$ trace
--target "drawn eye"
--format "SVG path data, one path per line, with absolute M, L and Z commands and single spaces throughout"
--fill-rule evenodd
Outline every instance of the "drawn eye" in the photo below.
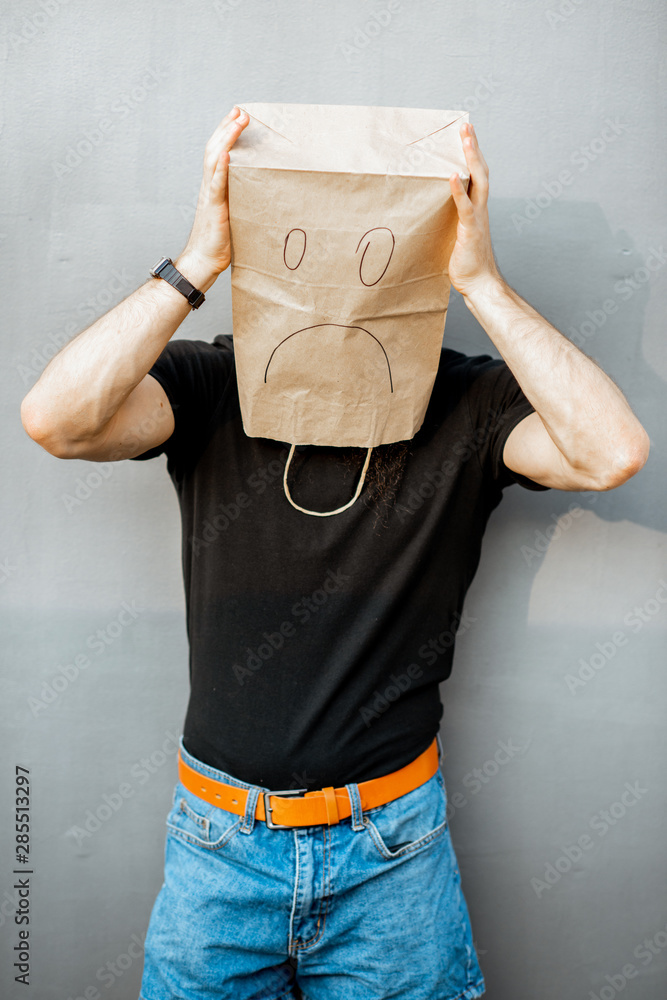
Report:
M 355 253 L 359 251 L 363 241 L 367 240 L 359 265 L 359 276 L 363 284 L 369 287 L 378 283 L 386 272 L 392 256 L 395 244 L 395 239 L 391 230 L 386 227 L 376 227 L 365 233 L 360 240 Z M 371 233 L 380 234 L 370 238 Z
M 304 230 L 299 228 L 295 228 L 290 231 L 285 238 L 283 253 L 284 262 L 287 268 L 291 270 L 296 270 L 302 262 L 306 249 L 306 234 Z

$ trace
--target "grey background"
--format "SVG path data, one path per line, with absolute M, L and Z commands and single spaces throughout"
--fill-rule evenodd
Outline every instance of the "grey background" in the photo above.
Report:
M 466 611 L 477 620 L 460 640 L 453 676 L 443 687 L 443 770 L 452 804 L 451 827 L 490 1000 L 561 1000 L 622 994 L 630 1000 L 657 1000 L 665 995 L 667 946 L 665 895 L 665 607 L 655 596 L 666 576 L 663 395 L 667 361 L 663 338 L 667 267 L 640 270 L 665 235 L 665 8 L 660 2 L 446 2 L 341 2 L 229 0 L 146 5 L 24 1 L 6 8 L 2 39 L 2 338 L 3 476 L 0 590 L 3 612 L 0 922 L 3 996 L 66 1000 L 95 985 L 101 996 L 129 1000 L 139 993 L 141 958 L 101 983 L 96 973 L 143 937 L 161 878 L 165 818 L 175 777 L 175 753 L 169 734 L 179 734 L 188 695 L 178 507 L 162 460 L 108 466 L 53 458 L 28 439 L 19 422 L 19 404 L 54 349 L 144 282 L 158 255 L 180 253 L 192 223 L 205 141 L 234 101 L 316 102 L 469 109 L 490 168 L 492 233 L 499 266 L 509 282 L 564 333 L 575 337 L 621 386 L 652 437 L 652 454 L 642 473 L 610 494 L 531 493 L 513 485 L 492 517 Z M 30 767 L 33 795 L 32 987 L 13 983 L 12 819 L 13 775 L 16 763 Z M 208 340 L 231 329 L 229 275 L 225 273 L 176 335 Z M 445 341 L 465 353 L 498 352 L 453 292 Z M 565 682 L 621 629 L 627 641 L 574 694 Z M 71 832 L 124 783 L 129 794 L 88 839 Z M 587 832 L 593 846 L 542 889 L 548 863 L 568 867 L 564 851 Z M 91 662 L 47 704 L 47 688 L 80 653 Z M 616 808 L 627 782 L 641 784 L 637 802 Z M 123 602 L 139 608 L 130 625 L 114 627 Z M 590 320 L 608 299 L 617 307 L 597 329 Z M 96 652 L 87 639 L 110 626 L 111 642 Z M 520 749 L 500 765 L 493 761 L 501 742 Z M 638 628 L 623 621 L 637 606 L 646 610 Z M 603 834 L 599 813 L 611 807 L 616 818 Z M 572 179 L 557 198 L 557 177 L 566 168 Z M 100 138 L 94 132 L 104 117 L 113 123 Z M 96 471 L 87 496 L 80 482 Z M 617 131 L 600 138 L 609 118 Z M 635 951 L 648 938 L 656 951 Z M 630 962 L 638 974 L 618 974 Z

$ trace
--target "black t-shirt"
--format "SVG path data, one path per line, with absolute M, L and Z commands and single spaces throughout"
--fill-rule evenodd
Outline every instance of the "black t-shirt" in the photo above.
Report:
M 191 693 L 183 730 L 185 748 L 200 760 L 246 781 L 273 789 L 312 788 L 367 780 L 402 767 L 424 750 L 438 733 L 442 712 L 438 684 L 450 675 L 456 626 L 464 627 L 462 604 L 479 562 L 482 537 L 490 513 L 500 502 L 503 488 L 516 481 L 530 489 L 547 489 L 510 471 L 502 461 L 503 446 L 512 428 L 533 409 L 504 361 L 444 349 L 423 426 L 403 448 L 408 450 L 395 490 L 374 504 L 370 499 L 378 477 L 367 479 L 359 499 L 343 513 L 318 518 L 295 510 L 283 492 L 283 472 L 289 445 L 268 439 L 247 437 L 242 427 L 232 337 L 218 335 L 213 342 L 171 340 L 150 371 L 164 388 L 175 414 L 175 431 L 164 444 L 136 457 L 146 459 L 163 453 L 179 498 L 183 529 L 182 553 L 189 643 Z M 353 494 L 367 450 L 298 446 L 289 469 L 289 487 L 294 502 L 309 510 L 329 511 L 345 504 Z M 388 461 L 401 446 L 375 449 Z

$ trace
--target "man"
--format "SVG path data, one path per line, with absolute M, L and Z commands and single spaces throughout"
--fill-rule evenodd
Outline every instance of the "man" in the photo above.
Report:
M 459 220 L 448 275 L 504 360 L 444 350 L 423 425 L 411 441 L 378 447 L 359 500 L 345 507 L 364 463 L 363 449 L 299 448 L 293 457 L 287 503 L 286 444 L 243 434 L 231 339 L 169 341 L 191 307 L 179 290 L 154 277 L 60 350 L 22 403 L 22 420 L 29 435 L 56 457 L 105 461 L 165 455 L 181 503 L 191 689 L 167 838 L 164 884 L 155 902 L 148 933 L 141 1000 L 283 997 L 469 1000 L 485 992 L 446 818 L 446 794 L 439 763 L 440 682 L 449 675 L 464 598 L 478 565 L 483 530 L 505 487 L 516 481 L 528 489 L 611 490 L 632 477 L 648 459 L 649 438 L 614 382 L 506 285 L 494 261 L 487 214 L 488 169 L 470 124 L 459 130 L 470 175 L 468 192 L 456 174 L 449 181 Z M 174 266 L 204 293 L 231 260 L 227 190 L 229 152 L 249 118 L 234 107 L 207 143 L 194 229 Z M 308 516 L 343 506 L 335 517 Z

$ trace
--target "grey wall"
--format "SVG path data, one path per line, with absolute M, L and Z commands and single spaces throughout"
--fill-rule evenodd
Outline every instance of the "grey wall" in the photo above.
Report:
M 454 840 L 490 1000 L 659 999 L 665 995 L 667 955 L 665 891 L 665 588 L 664 421 L 666 258 L 660 250 L 665 220 L 665 6 L 656 0 L 506 0 L 498 2 L 259 0 L 147 4 L 23 0 L 6 8 L 2 41 L 2 339 L 3 474 L 0 592 L 3 608 L 0 929 L 3 996 L 57 1000 L 89 996 L 135 999 L 141 974 L 140 945 L 161 880 L 164 824 L 175 776 L 175 747 L 188 695 L 177 501 L 162 460 L 106 466 L 52 458 L 26 437 L 19 420 L 19 403 L 55 348 L 143 283 L 158 256 L 181 251 L 190 229 L 206 140 L 233 101 L 255 100 L 468 108 L 490 167 L 492 234 L 500 267 L 510 283 L 554 324 L 581 344 L 621 386 L 652 436 L 652 456 L 641 474 L 611 494 L 531 493 L 513 485 L 492 518 L 466 610 L 474 621 L 459 641 L 453 677 L 442 687 L 444 762 Z M 17 763 L 30 769 L 32 796 L 31 992 L 13 983 L 13 773 Z M 232 329 L 227 273 L 207 295 L 207 307 L 187 317 L 176 336 L 207 339 Z M 467 353 L 497 352 L 454 293 L 445 333 L 448 344 Z M 104 819 L 89 837 L 76 832 L 97 811 Z M 125 602 L 135 611 L 115 625 Z

